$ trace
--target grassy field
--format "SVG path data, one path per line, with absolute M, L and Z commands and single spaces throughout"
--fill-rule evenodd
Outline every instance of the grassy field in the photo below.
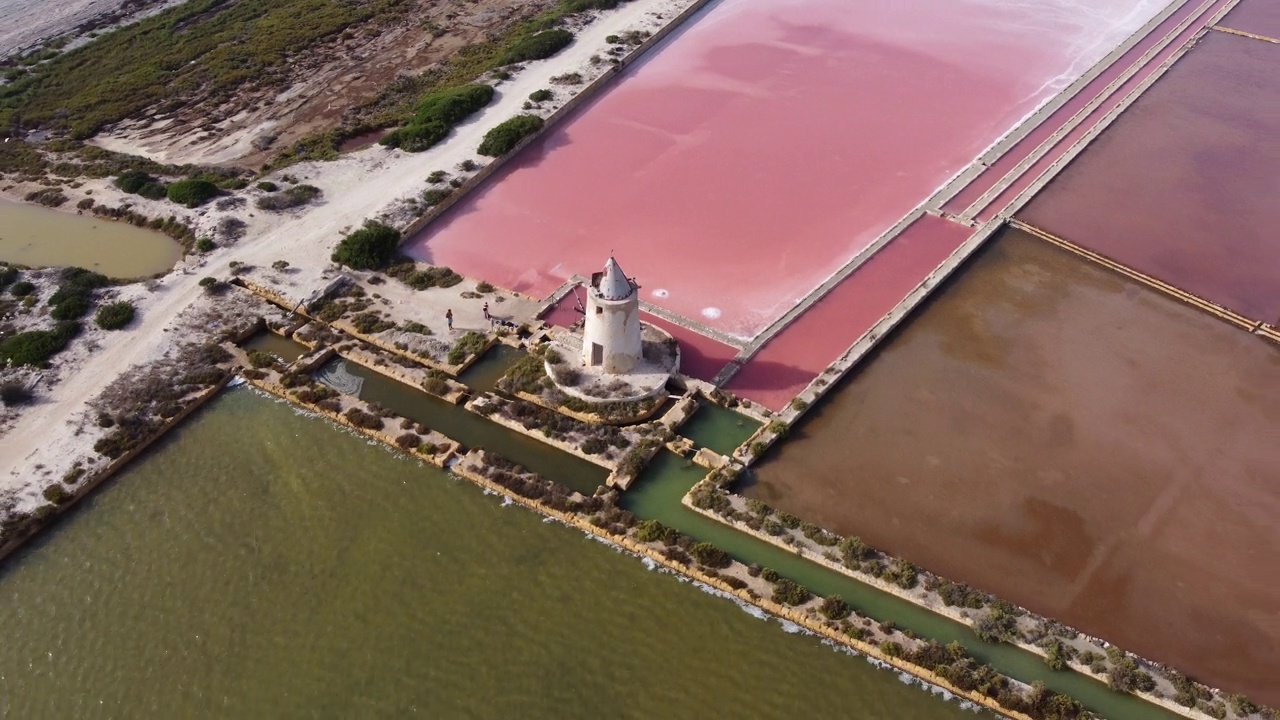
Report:
M 407 14 L 416 6 L 413 0 L 193 0 L 135 24 L 104 35 L 81 47 L 55 56 L 21 73 L 9 72 L 13 82 L 0 87 L 0 133 L 18 127 L 45 127 L 80 139 L 90 137 L 106 125 L 128 117 L 152 105 L 161 104 L 171 111 L 188 99 L 229 97 L 240 88 L 279 85 L 286 79 L 290 59 L 354 26 L 391 21 Z

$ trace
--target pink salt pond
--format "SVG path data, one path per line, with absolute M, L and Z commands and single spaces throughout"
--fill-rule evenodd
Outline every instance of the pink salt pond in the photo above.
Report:
M 410 242 L 410 255 L 540 297 L 612 250 L 639 279 L 645 300 L 714 330 L 744 339 L 757 335 L 918 205 L 1031 112 L 1150 19 L 1167 1 L 1076 0 L 1029 4 L 974 0 L 943 3 L 925 0 L 850 5 L 803 1 L 730 0 L 714 5 L 647 61 L 509 164 L 496 178 Z M 826 328 L 816 326 L 804 332 L 816 339 Z

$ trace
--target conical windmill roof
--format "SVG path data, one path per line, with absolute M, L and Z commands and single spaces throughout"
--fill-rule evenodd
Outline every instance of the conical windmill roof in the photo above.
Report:
M 631 296 L 635 292 L 635 287 L 620 268 L 612 255 L 607 262 L 596 289 L 601 298 L 609 300 L 622 300 Z

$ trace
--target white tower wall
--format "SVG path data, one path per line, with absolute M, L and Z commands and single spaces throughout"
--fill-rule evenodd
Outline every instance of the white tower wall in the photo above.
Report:
M 585 366 L 600 367 L 607 373 L 618 374 L 630 372 L 638 365 L 642 356 L 642 329 L 640 320 L 638 286 L 622 272 L 612 256 L 606 264 L 603 272 L 593 274 L 591 286 L 587 288 L 587 302 L 583 341 L 582 361 Z
M 589 291 L 583 341 L 583 364 L 588 366 L 599 365 L 608 373 L 619 374 L 631 371 L 639 362 L 642 353 L 641 328 L 637 293 L 627 299 L 615 301 L 597 298 Z

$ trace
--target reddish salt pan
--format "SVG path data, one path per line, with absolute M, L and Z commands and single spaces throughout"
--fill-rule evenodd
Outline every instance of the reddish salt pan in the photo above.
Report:
M 727 389 L 776 410 L 781 408 L 795 396 L 833 360 L 873 327 L 964 242 L 972 231 L 964 226 L 927 215 L 916 222 L 765 345 L 726 385 Z
M 1166 0 L 1127 3 L 1099 0 L 1037 3 L 912 0 L 854 5 L 804 1 L 727 0 L 714 7 L 626 78 L 526 151 L 487 185 L 411 241 L 410 254 L 529 294 L 546 295 L 572 274 L 592 271 L 612 249 L 628 273 L 639 277 L 646 300 L 732 336 L 752 337 L 778 318 L 1031 112 L 1154 15 Z

